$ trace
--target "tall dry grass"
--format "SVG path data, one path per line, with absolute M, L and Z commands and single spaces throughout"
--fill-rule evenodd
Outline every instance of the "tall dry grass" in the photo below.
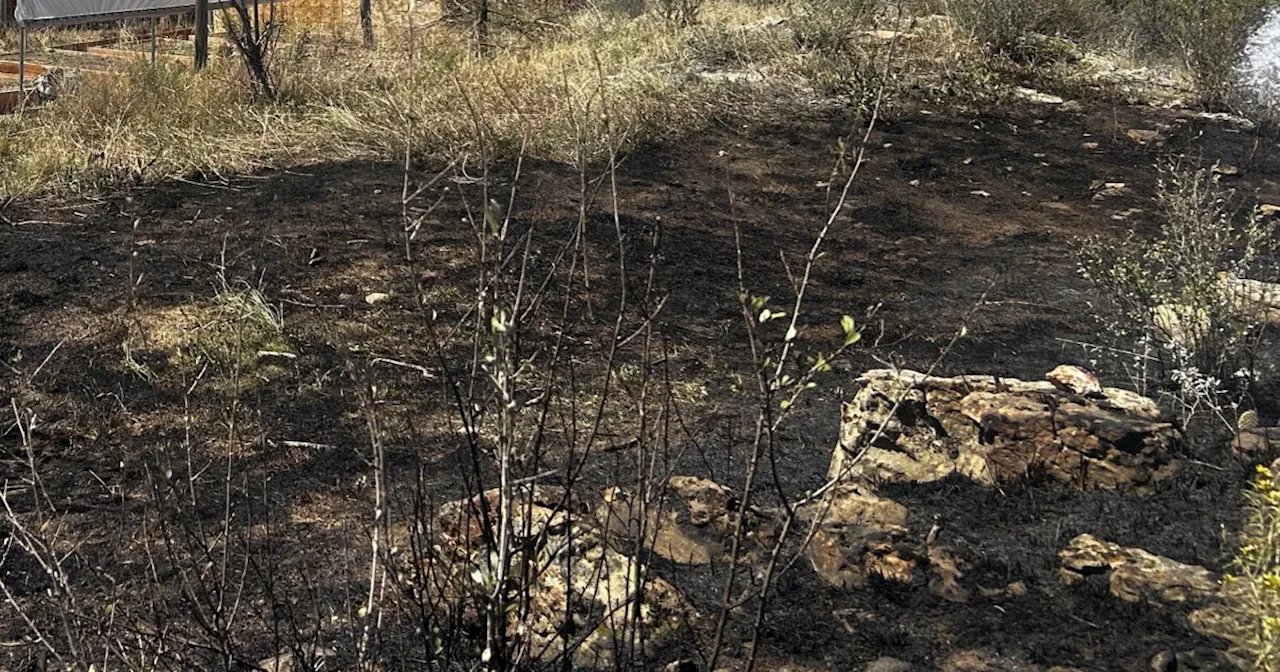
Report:
M 698 76 L 705 69 L 750 70 L 768 75 L 765 82 L 807 83 L 804 63 L 817 57 L 800 46 L 788 24 L 768 21 L 770 17 L 788 17 L 801 10 L 788 4 L 770 8 L 733 1 L 706 5 L 699 26 L 679 26 L 655 16 L 602 11 L 581 11 L 557 32 L 510 43 L 486 56 L 474 55 L 467 32 L 443 23 L 416 34 L 409 45 L 401 32 L 387 38 L 372 53 L 335 40 L 293 31 L 277 51 L 273 67 L 281 95 L 275 103 L 255 100 L 236 62 L 216 62 L 200 75 L 179 67 L 139 64 L 112 78 L 85 79 L 76 91 L 27 116 L 3 119 L 5 131 L 0 138 L 0 191 L 11 196 L 56 192 L 91 192 L 137 181 L 179 177 L 198 172 L 235 172 L 320 161 L 402 157 L 407 148 L 420 155 L 452 156 L 481 149 L 494 158 L 514 154 L 523 144 L 529 156 L 557 160 L 577 159 L 581 138 L 594 138 L 596 153 L 696 128 L 713 114 L 741 101 L 742 84 Z M 728 62 L 716 60 L 715 51 L 731 41 L 742 58 Z M 839 67 L 859 67 L 855 59 L 846 57 Z

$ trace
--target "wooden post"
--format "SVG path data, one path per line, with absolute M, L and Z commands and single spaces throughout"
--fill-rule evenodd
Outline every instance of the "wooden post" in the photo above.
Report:
M 367 49 L 372 49 L 374 45 L 374 39 L 372 21 L 372 13 L 371 0 L 360 0 L 360 15 L 363 34 L 363 46 Z
M 19 91 L 19 112 L 24 111 L 26 99 L 25 78 L 25 59 L 27 42 L 26 40 L 27 34 L 26 27 L 20 29 L 19 71 L 18 77 Z
M 195 0 L 195 70 L 202 70 L 207 65 L 209 52 L 209 0 Z
M 152 64 L 156 63 L 157 53 L 157 20 L 155 17 L 151 17 L 149 21 L 150 25 L 150 59 Z
M 489 40 L 489 0 L 477 0 L 475 21 L 474 26 L 475 45 L 478 53 L 484 54 L 488 52 Z

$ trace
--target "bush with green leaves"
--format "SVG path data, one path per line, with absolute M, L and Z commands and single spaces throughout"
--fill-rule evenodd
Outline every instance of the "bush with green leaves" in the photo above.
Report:
M 1205 624 L 1232 643 L 1234 652 L 1248 664 L 1248 669 L 1270 672 L 1280 671 L 1280 477 L 1269 467 L 1258 465 L 1256 479 L 1246 492 L 1247 512 L 1237 551 L 1223 580 L 1225 601 L 1222 608 L 1211 612 L 1211 621 Z
M 1237 75 L 1249 37 L 1262 23 L 1273 0 L 1064 0 L 1060 2 L 1043 2 L 1039 0 L 950 0 L 948 7 L 955 24 L 990 52 L 1024 62 L 1051 60 L 1054 54 L 1043 49 L 1044 37 L 1067 38 L 1098 49 L 1127 49 L 1142 60 L 1173 61 L 1185 67 L 1202 102 L 1213 106 L 1231 102 L 1235 99 Z
M 1166 9 L 1163 25 L 1171 40 L 1176 45 L 1202 101 L 1211 105 L 1230 103 L 1235 96 L 1239 70 L 1244 58 L 1244 51 L 1250 37 L 1263 22 L 1270 0 L 1163 0 L 1156 4 Z
M 878 0 L 802 0 L 793 6 L 789 24 L 797 47 L 800 51 L 829 56 L 849 56 L 855 34 L 873 24 Z
M 1111 13 L 1102 0 L 1064 0 L 1060 2 L 1043 2 L 1039 0 L 950 0 L 951 15 L 957 26 L 990 52 L 1023 62 L 1038 61 L 1043 54 L 1040 45 L 1045 36 L 1073 39 L 1083 39 L 1098 35 L 1107 30 Z
M 1240 282 L 1257 271 L 1272 228 L 1256 211 L 1246 214 L 1232 191 L 1221 188 L 1212 169 L 1185 170 L 1173 166 L 1164 170 L 1155 197 L 1163 221 L 1154 238 L 1132 231 L 1118 243 L 1108 238 L 1090 237 L 1079 244 L 1079 272 L 1102 302 L 1094 307 L 1104 326 L 1134 356 L 1132 373 L 1141 390 L 1149 381 L 1170 394 L 1185 422 L 1205 411 L 1231 426 L 1235 422 L 1223 410 L 1240 397 L 1222 395 L 1241 390 L 1240 384 L 1251 380 L 1253 339 L 1259 317 L 1239 295 Z

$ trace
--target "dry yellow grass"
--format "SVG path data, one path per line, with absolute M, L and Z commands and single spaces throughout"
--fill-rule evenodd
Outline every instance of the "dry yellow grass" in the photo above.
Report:
M 442 25 L 419 36 L 410 50 L 388 38 L 376 52 L 296 33 L 277 50 L 275 71 L 282 94 L 278 102 L 254 101 L 236 62 L 217 62 L 201 75 L 179 68 L 139 64 L 116 79 L 85 80 L 79 90 L 28 116 L 4 119 L 5 133 L 0 138 L 0 192 L 17 196 L 62 191 L 95 191 L 139 180 L 163 179 L 203 171 L 235 172 L 318 161 L 402 157 L 407 148 L 420 155 L 454 156 L 463 151 L 509 157 L 523 145 L 530 156 L 571 161 L 583 151 L 592 156 L 700 125 L 732 86 L 693 76 L 708 46 L 727 33 L 753 61 L 721 66 L 790 71 L 800 59 L 785 28 L 762 27 L 767 11 L 739 3 L 708 6 L 702 26 L 680 29 L 648 15 L 633 19 L 590 11 L 580 14 L 556 36 L 515 43 L 484 58 L 472 54 L 467 34 Z

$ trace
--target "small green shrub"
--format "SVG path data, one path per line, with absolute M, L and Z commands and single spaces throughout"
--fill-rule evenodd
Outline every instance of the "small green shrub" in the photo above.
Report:
M 1039 0 L 950 0 L 950 12 L 958 27 L 989 51 L 1022 62 L 1055 61 L 1054 49 L 1045 50 L 1046 37 L 1066 38 L 1104 51 L 1125 48 L 1143 60 L 1175 61 L 1184 66 L 1203 102 L 1212 106 L 1230 103 L 1235 98 L 1236 76 L 1249 37 L 1260 25 L 1274 0 L 1067 0 L 1047 3 Z
M 1250 37 L 1262 23 L 1271 0 L 1162 0 L 1166 10 L 1165 27 L 1177 47 L 1202 101 L 1212 106 L 1232 102 L 1237 86 L 1237 75 L 1244 56 L 1244 50 Z
M 766 63 L 776 58 L 787 46 L 782 33 L 766 28 L 717 24 L 696 27 L 688 33 L 686 44 L 691 53 L 691 61 L 707 69 L 718 70 L 741 69 Z
M 873 23 L 877 0 L 805 0 L 794 5 L 789 24 L 798 50 L 834 57 L 849 55 L 854 38 L 857 33 L 870 27 Z
M 1133 230 L 1121 242 L 1095 237 L 1084 240 L 1079 249 L 1080 273 L 1103 301 L 1095 307 L 1105 329 L 1135 355 L 1134 369 L 1144 388 L 1149 381 L 1169 393 L 1185 423 L 1205 411 L 1230 427 L 1235 419 L 1223 410 L 1239 399 L 1230 385 L 1250 379 L 1252 339 L 1258 316 L 1239 295 L 1238 281 L 1249 276 L 1269 239 L 1271 227 L 1255 212 L 1244 217 L 1232 191 L 1221 189 L 1210 169 L 1187 171 L 1176 168 L 1165 169 L 1157 191 L 1157 203 L 1164 222 L 1155 237 L 1142 236 Z
M 1259 465 L 1257 478 L 1246 493 L 1248 515 L 1242 531 L 1239 548 L 1231 566 L 1231 573 L 1225 577 L 1227 621 L 1223 634 L 1232 641 L 1236 653 L 1250 663 L 1249 669 L 1273 672 L 1280 670 L 1280 481 L 1270 468 Z
M 952 17 L 958 27 L 990 52 L 1022 62 L 1033 62 L 1053 58 L 1053 50 L 1043 50 L 1044 37 L 1057 37 L 1075 40 L 1094 37 L 1108 30 L 1111 13 L 1101 0 L 1065 0 L 1061 2 L 1043 2 L 1039 0 L 951 0 Z

